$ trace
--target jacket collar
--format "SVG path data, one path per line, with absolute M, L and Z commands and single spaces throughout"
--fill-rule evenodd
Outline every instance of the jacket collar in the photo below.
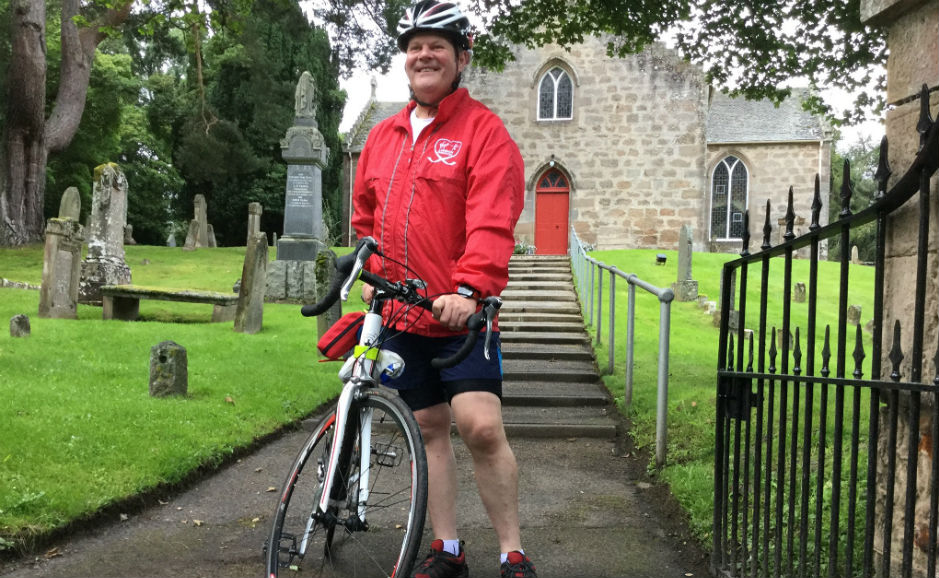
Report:
M 461 87 L 443 99 L 440 103 L 437 114 L 434 118 L 433 124 L 438 125 L 445 122 L 464 106 L 469 99 L 468 91 L 465 87 Z M 411 100 L 406 107 L 395 116 L 395 126 L 404 130 L 410 133 L 410 114 L 417 105 L 416 101 Z

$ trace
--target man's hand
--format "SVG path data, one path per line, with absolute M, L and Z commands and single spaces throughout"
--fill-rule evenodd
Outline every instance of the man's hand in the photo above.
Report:
M 477 303 L 475 299 L 469 298 L 454 294 L 447 294 L 439 297 L 434 301 L 432 310 L 434 318 L 451 331 L 460 331 L 465 329 L 467 320 L 477 310 Z
M 375 289 L 372 285 L 368 284 L 363 284 L 362 289 L 362 299 L 366 304 L 370 304 L 373 298 L 375 293 Z

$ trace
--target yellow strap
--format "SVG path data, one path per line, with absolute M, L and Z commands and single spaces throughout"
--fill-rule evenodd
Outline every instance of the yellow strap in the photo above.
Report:
M 358 357 L 364 354 L 366 359 L 377 360 L 379 349 L 374 347 L 367 346 L 361 345 L 356 345 L 353 353 L 354 357 Z

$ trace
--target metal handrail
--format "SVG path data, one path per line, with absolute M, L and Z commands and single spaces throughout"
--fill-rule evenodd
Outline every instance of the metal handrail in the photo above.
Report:
M 625 383 L 624 404 L 628 407 L 632 402 L 634 354 L 635 291 L 638 287 L 656 296 L 660 303 L 656 419 L 656 466 L 661 467 L 666 461 L 668 374 L 670 325 L 670 307 L 675 295 L 671 288 L 660 288 L 640 279 L 636 274 L 622 272 L 614 266 L 608 265 L 589 256 L 572 227 L 570 234 L 570 255 L 580 300 L 588 309 L 588 325 L 594 325 L 594 309 L 596 305 L 596 345 L 600 346 L 603 324 L 603 272 L 608 271 L 610 279 L 607 320 L 608 348 L 608 360 L 607 375 L 614 372 L 615 346 L 615 301 L 617 276 L 628 282 L 627 323 L 625 359 Z

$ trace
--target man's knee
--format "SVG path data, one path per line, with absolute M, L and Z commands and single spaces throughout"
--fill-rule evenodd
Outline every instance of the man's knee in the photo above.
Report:
M 419 410 L 414 413 L 417 422 L 425 439 L 430 439 L 441 436 L 449 436 L 451 425 L 451 415 L 447 404 L 440 404 Z

